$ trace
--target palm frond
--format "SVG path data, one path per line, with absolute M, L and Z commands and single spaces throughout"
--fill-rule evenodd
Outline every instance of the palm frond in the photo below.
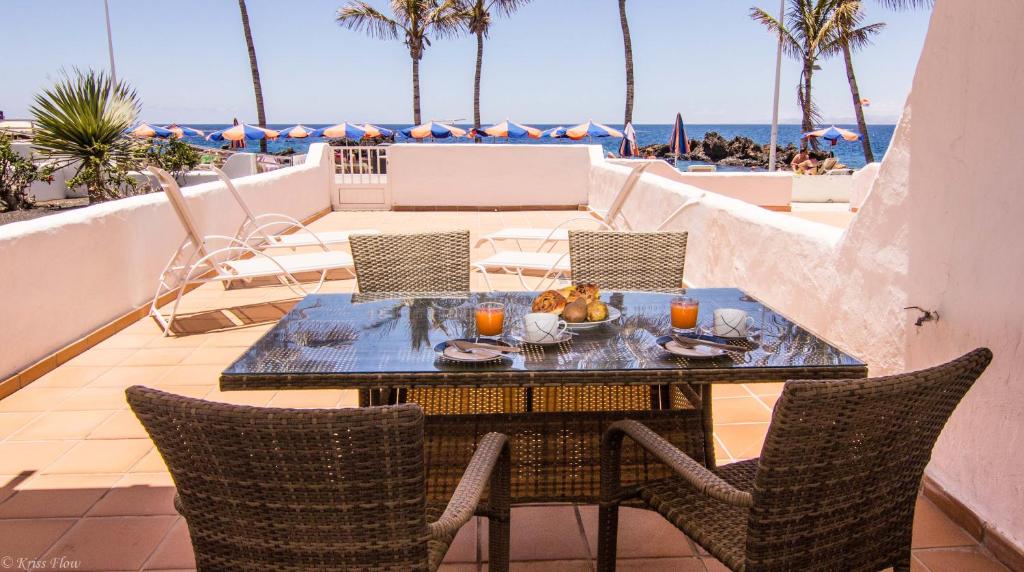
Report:
M 763 25 L 774 35 L 778 35 L 781 33 L 783 40 L 783 49 L 787 56 L 799 60 L 802 56 L 802 51 L 800 43 L 788 28 L 774 17 L 764 10 L 754 6 L 750 11 L 750 17 L 755 21 Z
M 492 8 L 500 15 L 504 17 L 509 17 L 516 11 L 530 2 L 530 0 L 491 0 L 487 7 L 488 7 L 488 13 Z
M 874 23 L 857 28 L 846 32 L 846 39 L 851 49 L 855 51 L 862 49 L 871 43 L 872 37 L 880 33 L 885 27 L 886 23 Z
M 465 24 L 465 8 L 460 0 L 444 0 L 433 5 L 427 13 L 424 22 L 424 32 L 431 31 L 436 37 L 445 38 L 457 35 L 463 31 Z
M 390 18 L 371 6 L 367 2 L 360 0 L 354 0 L 337 11 L 336 22 L 341 25 L 355 31 L 362 31 L 371 37 L 379 39 L 399 39 L 403 26 L 394 19 Z

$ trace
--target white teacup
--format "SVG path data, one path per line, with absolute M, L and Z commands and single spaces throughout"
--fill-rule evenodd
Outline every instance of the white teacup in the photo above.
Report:
M 523 316 L 523 339 L 528 342 L 533 343 L 552 343 L 561 339 L 568 327 L 566 322 L 560 319 L 557 315 L 548 313 L 530 313 Z
M 713 327 L 713 333 L 717 336 L 731 338 L 743 338 L 747 337 L 749 330 L 754 324 L 754 319 L 742 310 L 725 308 L 714 310 Z

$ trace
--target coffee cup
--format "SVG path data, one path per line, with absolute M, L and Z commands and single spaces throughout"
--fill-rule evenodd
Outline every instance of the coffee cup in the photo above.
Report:
M 563 336 L 568 327 L 566 322 L 560 319 L 557 315 L 548 313 L 531 313 L 524 316 L 523 321 L 523 338 L 526 342 L 535 343 L 553 343 L 559 341 Z
M 720 337 L 735 338 L 743 338 L 747 337 L 749 330 L 754 324 L 754 319 L 748 315 L 744 310 L 723 308 L 724 309 L 715 309 L 713 321 L 713 334 Z

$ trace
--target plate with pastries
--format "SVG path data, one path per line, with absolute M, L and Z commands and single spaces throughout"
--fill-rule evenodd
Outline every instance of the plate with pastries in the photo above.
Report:
M 541 293 L 532 301 L 532 312 L 541 312 L 559 315 L 567 324 L 570 329 L 576 330 L 589 329 L 618 320 L 621 315 L 620 311 L 600 300 L 600 291 L 596 284 L 576 284 L 556 290 L 548 290 Z

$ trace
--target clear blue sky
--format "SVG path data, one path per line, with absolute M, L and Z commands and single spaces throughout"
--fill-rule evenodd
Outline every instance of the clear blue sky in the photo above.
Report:
M 628 5 L 636 71 L 636 123 L 669 123 L 678 109 L 689 123 L 766 123 L 770 121 L 775 39 L 746 15 L 753 4 L 777 11 L 777 0 L 629 0 Z M 355 121 L 411 123 L 411 69 L 407 51 L 400 42 L 376 40 L 335 25 L 334 15 L 343 0 L 247 0 L 261 73 L 268 119 L 271 123 Z M 510 19 L 497 21 L 485 46 L 482 104 L 484 122 L 497 121 L 507 116 L 525 122 L 621 121 L 624 104 L 623 48 L 616 0 L 535 0 Z M 110 0 L 118 76 L 132 83 L 143 99 L 145 121 L 220 124 L 234 118 L 255 122 L 254 99 L 237 4 L 234 0 Z M 2 6 L 0 105 L 9 118 L 27 116 L 33 94 L 53 81 L 61 68 L 108 68 L 102 0 L 4 0 Z M 889 23 L 873 45 L 854 57 L 863 96 L 872 99 L 868 122 L 891 123 L 897 118 L 907 97 L 931 11 L 890 12 L 867 0 L 868 20 Z M 471 118 L 475 39 L 435 40 L 420 66 L 424 118 Z M 846 122 L 853 114 L 842 59 L 834 59 L 816 74 L 815 95 L 827 121 Z M 789 59 L 783 64 L 782 122 L 797 122 L 796 88 L 799 66 Z M 374 0 L 370 3 L 386 9 L 387 0 Z

